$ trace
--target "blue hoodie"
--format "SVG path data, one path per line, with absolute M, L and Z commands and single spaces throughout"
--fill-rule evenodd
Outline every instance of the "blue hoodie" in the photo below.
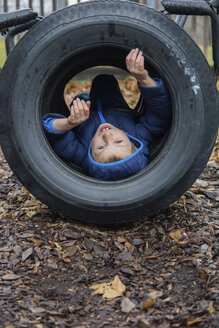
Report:
M 50 113 L 43 117 L 43 125 L 51 145 L 56 154 L 65 160 L 69 161 L 83 168 L 93 177 L 105 180 L 113 180 L 125 178 L 136 173 L 148 165 L 149 146 L 152 141 L 165 133 L 171 124 L 171 101 L 163 80 L 159 78 L 155 78 L 156 83 L 156 87 L 144 87 L 139 84 L 138 85 L 142 95 L 147 104 L 147 108 L 144 116 L 140 117 L 133 110 L 115 109 L 108 109 L 102 112 L 100 103 L 98 108 L 98 112 L 91 112 L 89 118 L 84 122 L 70 131 L 56 131 L 52 124 L 54 120 L 63 116 L 59 114 Z M 137 151 L 127 158 L 114 163 L 98 163 L 93 160 L 90 153 L 90 145 L 93 137 L 100 124 L 105 123 L 105 121 L 124 131 L 137 148 Z

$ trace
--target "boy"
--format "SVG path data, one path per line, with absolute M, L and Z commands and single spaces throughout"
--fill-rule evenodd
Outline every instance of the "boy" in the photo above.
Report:
M 84 94 L 78 95 L 71 105 L 71 109 L 69 117 L 64 117 L 58 114 L 47 114 L 42 121 L 49 140 L 54 151 L 62 158 L 84 168 L 92 177 L 107 180 L 114 180 L 128 177 L 136 173 L 146 167 L 148 163 L 149 145 L 154 139 L 159 137 L 164 134 L 169 127 L 171 122 L 171 102 L 163 81 L 159 78 L 152 79 L 144 67 L 144 60 L 143 53 L 137 49 L 132 49 L 126 58 L 126 65 L 127 69 L 136 79 L 142 95 L 148 106 L 146 114 L 142 117 L 130 109 L 121 94 L 118 83 L 114 77 L 110 75 L 99 75 L 93 80 L 90 95 L 90 99 L 88 101 L 89 94 Z

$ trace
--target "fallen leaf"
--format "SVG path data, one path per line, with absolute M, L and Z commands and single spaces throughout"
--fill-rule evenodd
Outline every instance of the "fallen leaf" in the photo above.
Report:
M 62 248 L 58 242 L 54 242 L 55 246 L 59 249 L 63 249 Z
M 24 192 L 27 196 L 28 195 L 30 194 L 28 190 L 24 187 L 22 187 L 23 194 Z
M 119 243 L 125 243 L 126 241 L 126 239 L 122 237 L 118 237 L 117 240 Z
M 26 213 L 27 217 L 31 218 L 38 213 L 35 211 L 27 211 Z
M 161 282 L 163 281 L 163 278 L 161 277 L 155 277 L 155 280 Z
M 35 239 L 33 240 L 35 244 L 35 246 L 39 247 L 43 242 L 43 240 L 39 240 Z
M 71 259 L 69 258 L 63 258 L 62 260 L 64 261 L 62 262 L 69 263 L 71 262 Z
M 39 262 L 35 263 L 35 264 L 34 268 L 32 272 L 35 273 L 38 271 L 38 268 L 40 264 L 40 262 Z
M 125 246 L 127 249 L 128 251 L 132 246 L 129 242 L 125 242 Z
M 184 232 L 180 230 L 175 230 L 177 231 L 170 232 L 170 236 L 175 242 L 179 244 L 184 245 L 188 243 L 188 241 L 182 240 L 183 236 L 185 239 L 185 235 L 187 237 L 185 233 Z
M 69 312 L 72 313 L 74 312 L 75 307 L 73 306 L 68 306 Z
M 170 232 L 170 236 L 174 241 L 178 243 L 178 242 L 181 238 L 181 231 L 179 230 L 177 230 L 173 232 Z
M 151 298 L 147 299 L 147 300 L 143 306 L 142 309 L 145 310 L 151 307 L 156 303 L 156 299 L 149 299 Z
M 13 213 L 11 212 L 7 214 L 3 217 L 4 219 L 4 220 L 12 218 Z
M 210 301 L 209 306 L 208 305 L 207 309 L 209 312 L 210 313 L 214 313 L 215 311 L 214 307 L 213 306 L 213 301 Z
M 204 317 L 199 317 L 195 318 L 187 319 L 187 324 L 188 326 L 193 325 L 193 324 L 201 321 L 204 320 L 205 317 L 203 316 Z
M 206 279 L 206 274 L 202 271 L 200 274 L 200 278 L 202 279 Z
M 103 294 L 102 297 L 108 299 L 112 299 L 117 297 L 122 296 L 122 295 L 126 288 L 125 286 L 120 280 L 118 275 L 116 275 L 114 279 L 112 281 L 105 283 L 96 284 L 90 287 L 91 288 L 95 290 L 94 294 Z
M 152 255 L 144 257 L 144 259 L 151 259 L 161 256 L 159 255 Z

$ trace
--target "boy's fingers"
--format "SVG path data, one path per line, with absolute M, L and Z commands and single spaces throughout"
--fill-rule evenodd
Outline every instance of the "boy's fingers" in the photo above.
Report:
M 83 107 L 82 104 L 82 103 L 84 100 L 79 99 L 81 98 L 77 98 L 77 99 L 79 106 L 79 107 Z
M 74 107 L 74 112 L 77 117 L 79 113 L 79 110 L 78 105 L 76 100 L 75 99 L 73 103 Z
M 84 116 L 87 118 L 89 115 L 89 108 L 87 104 L 83 101 L 82 100 L 84 112 Z
M 90 101 L 86 101 L 86 105 L 87 105 L 89 109 L 90 107 L 91 102 Z
M 73 103 L 70 108 L 70 114 L 71 116 L 74 115 L 74 103 Z
M 133 52 L 130 58 L 130 60 L 133 64 L 135 62 L 138 55 L 139 49 L 136 48 Z
M 90 106 L 91 102 L 89 101 L 88 100 L 85 104 L 85 110 L 86 116 L 89 116 L 90 110 Z
M 136 63 L 138 66 L 142 57 L 142 51 L 139 51 L 139 52 L 136 57 Z
M 85 117 L 88 117 L 90 112 L 88 106 L 86 109 L 85 107 L 84 113 Z
M 142 57 L 143 59 L 142 53 L 140 50 L 136 58 L 135 62 L 134 66 L 135 65 L 134 67 L 136 71 L 140 71 L 141 69 Z
M 77 100 L 77 104 L 79 111 L 83 110 L 83 106 L 82 102 L 78 97 Z
M 136 64 L 136 60 L 138 53 L 139 50 L 138 49 L 134 49 L 134 50 L 131 55 L 129 61 L 129 65 L 128 63 L 130 71 L 134 71 L 135 69 Z
M 133 55 L 135 55 L 136 49 L 132 49 L 129 53 L 127 57 L 126 58 L 126 64 L 129 65 L 131 64 Z
M 144 68 L 144 59 L 143 55 L 140 59 L 140 63 L 139 66 L 140 70 L 143 70 Z
M 81 102 L 83 109 L 87 108 L 88 107 L 85 101 L 83 99 Z
M 129 53 L 126 58 L 126 63 L 128 63 L 131 57 L 133 52 L 134 52 L 134 49 L 132 49 Z
M 72 106 L 70 111 L 70 115 L 74 115 L 74 107 Z
M 85 112 L 89 112 L 89 108 L 85 103 L 84 108 Z

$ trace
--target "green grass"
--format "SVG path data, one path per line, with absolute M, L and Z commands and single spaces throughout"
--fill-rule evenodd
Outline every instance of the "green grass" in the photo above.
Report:
M 0 38 L 0 68 L 2 68 L 4 64 L 6 59 L 6 55 L 5 42 L 3 38 Z M 208 54 L 207 59 L 209 63 L 210 66 L 213 66 L 212 52 L 212 48 L 210 45 L 208 48 Z M 203 48 L 201 45 L 200 47 L 203 52 Z
M 208 46 L 207 59 L 210 66 L 213 66 L 212 49 L 212 46 Z M 202 51 L 203 53 L 203 46 L 200 46 L 200 48 Z
M 2 68 L 5 62 L 6 58 L 6 52 L 5 43 L 4 39 L 0 38 L 0 68 Z

